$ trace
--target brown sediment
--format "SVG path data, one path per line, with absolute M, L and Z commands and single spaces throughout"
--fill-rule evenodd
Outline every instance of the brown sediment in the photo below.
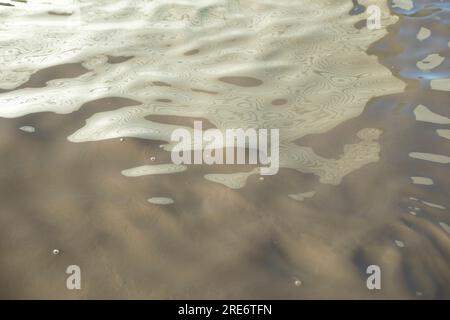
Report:
M 280 99 L 276 99 L 271 102 L 273 106 L 274 105 L 283 105 L 287 103 L 287 99 L 279 98 Z
M 193 89 L 195 88 L 191 89 L 192 91 L 197 92 L 209 94 L 216 95 L 219 93 L 217 92 L 212 91 L 201 89 Z
M 168 103 L 172 102 L 172 100 L 170 99 L 157 99 L 154 101 Z
M 219 78 L 220 81 L 238 86 L 245 87 L 255 87 L 259 86 L 263 84 L 263 81 L 260 80 L 252 77 L 242 76 L 229 76 L 227 77 L 223 77 Z
M 171 84 L 165 83 L 167 82 L 158 81 L 154 81 L 151 83 L 155 86 L 162 86 L 171 87 Z
M 197 54 L 201 51 L 198 49 L 195 49 L 188 51 L 183 54 L 187 56 L 188 56 Z
M 73 14 L 71 13 L 65 12 L 61 12 L 49 11 L 48 13 L 49 15 L 64 16 L 70 16 Z
M 368 20 L 364 19 L 362 20 L 361 20 L 354 24 L 354 27 L 357 29 L 361 29 L 365 27 L 366 27 L 367 23 L 367 21 Z
M 84 67 L 81 63 L 70 63 L 66 64 L 53 66 L 39 70 L 31 75 L 28 81 L 16 88 L 11 90 L 3 90 L 3 93 L 15 90 L 26 88 L 42 88 L 46 86 L 48 81 L 59 79 L 75 78 L 80 76 L 90 71 Z
M 133 58 L 133 56 L 108 56 L 108 63 L 112 64 L 116 64 L 125 62 Z

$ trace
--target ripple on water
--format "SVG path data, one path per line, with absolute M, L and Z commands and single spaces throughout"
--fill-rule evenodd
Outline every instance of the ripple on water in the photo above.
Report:
M 371 97 L 403 91 L 405 85 L 373 57 L 364 52 L 373 43 L 385 35 L 387 26 L 397 21 L 397 16 L 383 14 L 381 30 L 355 29 L 366 3 L 356 1 L 338 4 L 323 0 L 313 1 L 276 1 L 269 6 L 225 0 L 213 7 L 203 0 L 187 4 L 152 1 L 138 1 L 129 10 L 117 8 L 121 14 L 121 21 L 104 10 L 97 10 L 95 15 L 83 14 L 82 32 L 77 32 L 75 39 L 73 26 L 62 24 L 55 33 L 53 27 L 39 24 L 27 25 L 31 17 L 28 10 L 8 12 L 0 24 L 9 26 L 12 36 L 2 39 L 0 52 L 9 62 L 1 71 L 0 88 L 18 87 L 39 69 L 81 61 L 87 72 L 72 79 L 59 79 L 47 83 L 45 87 L 14 90 L 0 95 L 0 116 L 12 118 L 32 113 L 49 111 L 63 114 L 75 111 L 87 102 L 113 96 L 140 101 L 141 105 L 95 114 L 86 121 L 86 125 L 69 136 L 69 141 L 81 142 L 130 137 L 159 140 L 169 142 L 171 132 L 176 126 L 146 120 L 151 115 L 205 118 L 221 131 L 231 128 L 280 128 L 280 166 L 318 175 L 323 183 L 339 184 L 345 175 L 369 163 L 378 161 L 380 148 L 376 139 L 363 139 L 358 143 L 347 146 L 339 159 L 328 159 L 317 155 L 312 149 L 296 145 L 295 141 L 308 134 L 324 133 L 345 121 L 361 114 Z M 92 10 L 109 4 L 107 0 L 86 3 Z M 370 4 L 379 5 L 383 12 L 389 12 L 385 1 L 377 0 Z M 346 50 L 339 50 L 344 42 Z M 28 37 L 33 30 L 33 38 Z
M 146 200 L 150 203 L 160 205 L 169 205 L 174 203 L 174 200 L 170 198 L 164 197 L 153 197 Z

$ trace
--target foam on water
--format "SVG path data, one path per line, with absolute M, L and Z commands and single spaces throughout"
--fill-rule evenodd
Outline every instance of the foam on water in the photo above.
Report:
M 315 194 L 317 192 L 313 191 L 310 191 L 308 192 L 296 194 L 289 194 L 288 196 L 292 199 L 298 201 L 303 201 L 307 198 L 312 198 Z
M 421 41 L 425 40 L 431 36 L 431 32 L 428 28 L 422 27 L 421 27 L 416 37 L 417 37 L 418 40 Z
M 450 118 L 437 114 L 433 112 L 425 106 L 423 105 L 418 105 L 414 110 L 415 117 L 417 121 L 421 121 L 426 122 L 440 124 L 450 124 Z
M 430 85 L 432 89 L 442 91 L 450 91 L 450 79 L 434 79 L 430 81 Z
M 444 137 L 442 138 L 450 139 L 450 129 L 437 129 L 436 131 L 439 136 Z
M 392 0 L 392 6 L 395 8 L 399 8 L 405 10 L 410 10 L 414 8 L 414 4 L 412 0 Z
M 411 177 L 412 180 L 414 184 L 431 185 L 433 184 L 433 180 L 427 177 Z
M 25 6 L 21 9 L 0 8 L 0 56 L 5 67 L 0 71 L 0 88 L 13 89 L 28 81 L 32 74 L 47 67 L 79 62 L 90 71 L 76 78 L 50 80 L 44 88 L 21 88 L 0 95 L 0 117 L 12 118 L 38 112 L 71 113 L 89 101 L 109 97 L 120 97 L 141 101 L 140 105 L 95 114 L 86 121 L 86 125 L 67 138 L 74 143 L 125 137 L 162 140 L 169 142 L 171 133 L 177 126 L 146 120 L 147 116 L 156 115 L 205 118 L 223 132 L 228 128 L 276 128 L 280 130 L 280 166 L 318 175 L 323 183 L 338 184 L 345 175 L 371 162 L 377 161 L 380 148 L 377 139 L 381 131 L 376 129 L 365 129 L 358 133 L 362 141 L 346 146 L 339 159 L 328 159 L 317 155 L 311 148 L 298 145 L 295 141 L 309 134 L 326 132 L 341 123 L 361 114 L 366 103 L 375 96 L 401 92 L 405 84 L 394 77 L 388 69 L 378 63 L 377 58 L 365 53 L 370 44 L 384 36 L 387 27 L 398 19 L 390 15 L 385 0 L 361 1 L 363 5 L 375 4 L 381 7 L 383 27 L 379 30 L 357 29 L 353 25 L 361 18 L 347 14 L 351 9 L 351 2 L 326 0 L 308 1 L 273 1 L 201 0 L 193 2 L 138 1 L 124 5 L 102 0 L 80 2 L 69 17 L 48 15 L 44 9 L 38 12 L 46 17 L 36 20 L 36 12 Z M 119 63 L 110 63 L 107 54 L 111 52 L 118 56 L 133 57 Z M 41 22 L 53 20 L 58 28 Z M 209 180 L 218 181 L 223 179 L 209 175 Z M 239 181 L 226 185 L 241 186 Z M 162 98 L 172 103 L 163 103 Z
M 405 245 L 402 241 L 398 240 L 396 240 L 394 241 L 397 246 L 401 248 L 405 247 Z
M 419 69 L 423 71 L 428 71 L 433 69 L 437 67 L 444 62 L 445 58 L 436 53 L 437 54 L 431 54 L 427 56 L 416 64 Z
M 188 169 L 185 165 L 166 164 L 162 164 L 158 165 L 149 165 L 137 167 L 121 171 L 123 175 L 129 177 L 135 177 L 148 175 L 161 174 L 166 174 L 182 172 Z
M 449 235 L 450 233 L 450 226 L 444 222 L 440 222 L 439 224 Z
M 170 198 L 164 197 L 153 197 L 146 200 L 150 203 L 160 205 L 166 205 L 173 204 L 174 202 L 174 200 Z
M 442 205 L 433 203 L 432 202 L 422 201 L 424 200 L 420 201 L 424 204 L 429 206 L 435 208 L 443 210 L 447 209 L 446 208 L 446 207 Z
M 412 152 L 408 155 L 412 158 L 429 161 L 439 163 L 446 164 L 450 163 L 450 157 L 448 156 L 436 154 L 428 153 L 416 152 Z
M 256 168 L 248 172 L 241 172 L 230 174 L 207 174 L 204 176 L 207 180 L 225 185 L 227 187 L 233 189 L 239 189 L 243 188 L 246 184 L 248 177 L 255 174 L 259 173 L 259 168 Z
M 37 130 L 32 126 L 23 126 L 19 128 L 19 130 L 29 133 L 33 133 Z

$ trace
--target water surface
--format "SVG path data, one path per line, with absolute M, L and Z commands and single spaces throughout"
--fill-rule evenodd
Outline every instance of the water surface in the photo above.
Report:
M 0 216 L 0 296 L 7 298 L 382 298 L 448 298 L 450 294 L 449 181 L 450 134 L 449 3 L 445 1 L 273 1 L 203 0 L 193 3 L 181 1 L 63 1 L 55 6 L 38 0 L 0 6 L 0 146 L 1 153 Z M 195 120 L 203 119 L 205 128 L 280 128 L 280 173 L 262 178 L 253 165 L 175 166 L 170 163 L 170 132 L 177 127 L 191 128 Z M 65 286 L 67 265 L 78 264 L 82 271 L 82 291 L 68 291 Z M 382 291 L 371 291 L 366 288 L 366 268 L 373 263 L 382 269 Z M 371 4 L 379 5 L 382 15 L 381 30 L 367 30 L 365 9 Z

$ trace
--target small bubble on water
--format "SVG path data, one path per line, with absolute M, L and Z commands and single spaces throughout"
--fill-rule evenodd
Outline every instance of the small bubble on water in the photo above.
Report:
M 59 249 L 53 249 L 52 253 L 55 255 L 58 255 L 60 253 Z
M 259 177 L 259 180 L 262 180 L 260 181 L 264 180 L 264 177 Z
M 124 138 L 120 138 L 120 142 L 124 142 Z
M 303 283 L 299 280 L 297 278 L 294 283 L 296 287 L 300 287 L 302 284 Z
M 154 157 L 153 155 L 150 159 L 151 161 L 155 161 L 156 159 L 155 155 Z
M 399 247 L 401 248 L 405 247 L 405 245 L 402 241 L 398 240 L 394 240 L 395 244 Z

